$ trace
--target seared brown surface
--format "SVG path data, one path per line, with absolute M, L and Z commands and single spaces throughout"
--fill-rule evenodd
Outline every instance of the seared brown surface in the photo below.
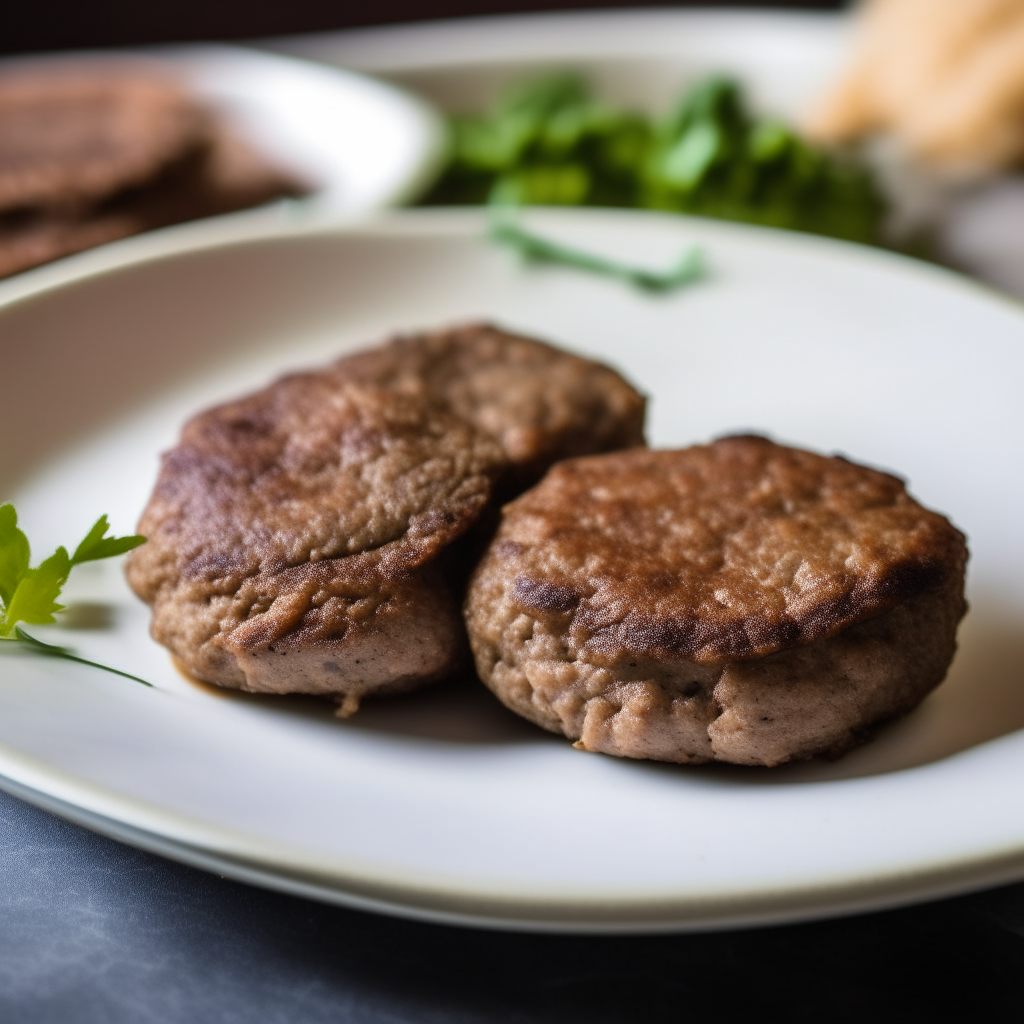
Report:
M 336 364 L 340 373 L 406 393 L 425 393 L 500 442 L 511 465 L 511 488 L 521 488 L 537 480 L 553 462 L 565 458 L 643 445 L 645 401 L 616 371 L 531 338 L 515 335 L 487 324 L 471 324 L 455 329 L 401 336 L 387 345 L 348 357 Z
M 158 484 L 138 527 L 150 541 L 132 554 L 126 571 L 133 590 L 154 606 L 151 630 L 198 677 L 225 685 L 268 692 L 314 692 L 349 698 L 349 709 L 361 694 L 414 686 L 453 669 L 465 649 L 456 596 L 450 594 L 436 563 L 443 550 L 481 514 L 503 455 L 493 441 L 424 399 L 344 382 L 335 375 L 311 373 L 288 377 L 251 397 L 205 412 L 186 424 L 180 444 L 165 456 Z
M 286 195 L 300 195 L 309 189 L 240 140 L 218 114 L 206 108 L 156 66 L 93 61 L 49 67 L 13 68 L 0 72 L 0 278 L 97 245 L 174 223 L 246 208 Z
M 139 231 L 255 206 L 283 196 L 298 196 L 308 190 L 297 179 L 271 164 L 237 136 L 221 120 L 210 116 L 210 135 L 204 147 L 147 187 L 124 194 L 98 211 L 105 216 L 127 216 L 135 220 Z
M 164 171 L 154 182 L 122 193 L 85 212 L 42 209 L 20 210 L 0 216 L 0 278 L 98 245 L 163 226 L 251 207 L 285 195 L 300 195 L 303 186 L 273 166 L 221 125 L 202 147 Z
M 779 446 L 761 438 L 741 437 L 679 451 L 637 451 L 569 462 L 555 467 L 542 484 L 508 508 L 498 541 L 515 573 L 513 585 L 518 603 L 541 614 L 573 610 L 575 627 L 588 635 L 588 649 L 628 647 L 644 654 L 675 654 L 706 662 L 763 655 L 829 635 L 935 585 L 962 563 L 964 539 L 944 518 L 917 505 L 897 478 L 841 460 Z
M 471 584 L 465 613 L 479 674 L 505 703 L 528 718 L 596 749 L 629 756 L 684 761 L 718 760 L 768 764 L 843 749 L 876 720 L 908 710 L 942 679 L 955 647 L 955 627 L 963 613 L 964 538 L 944 518 L 917 505 L 894 476 L 745 436 L 674 452 L 634 451 L 561 463 L 539 485 L 505 508 L 502 526 Z
M 99 201 L 123 189 L 139 185 L 204 143 L 208 132 L 204 114 L 177 83 L 150 70 L 96 65 L 73 69 L 10 69 L 0 74 L 0 212 L 23 207 L 73 209 Z
M 138 529 L 151 540 L 129 559 L 128 578 L 136 593 L 154 606 L 152 632 L 199 678 L 225 685 L 272 692 L 313 692 L 345 697 L 350 711 L 359 696 L 415 686 L 452 670 L 467 651 L 458 590 L 467 552 L 447 549 L 487 509 L 496 480 L 509 489 L 517 473 L 532 472 L 565 450 L 642 442 L 643 399 L 612 371 L 545 345 L 481 325 L 405 339 L 340 361 L 321 371 L 287 377 L 257 394 L 199 415 L 185 426 L 180 444 L 165 456 L 158 484 Z

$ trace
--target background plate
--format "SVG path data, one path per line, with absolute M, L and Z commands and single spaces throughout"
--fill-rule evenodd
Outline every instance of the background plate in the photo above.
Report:
M 186 681 L 146 634 L 148 611 L 127 592 L 118 564 L 97 563 L 75 570 L 64 624 L 38 634 L 154 681 L 155 691 L 94 670 L 0 649 L 0 772 L 11 791 L 130 842 L 241 878 L 342 902 L 435 919 L 524 928 L 637 931 L 783 920 L 907 901 L 1024 876 L 1020 780 L 1024 767 L 1024 539 L 1018 525 L 1024 485 L 1017 469 L 1024 414 L 1016 392 L 1024 370 L 1024 312 L 956 275 L 884 253 L 794 234 L 645 213 L 577 211 L 540 212 L 533 224 L 551 236 L 660 267 L 694 241 L 705 246 L 712 277 L 692 289 L 657 298 L 569 270 L 527 268 L 485 242 L 479 213 L 434 210 L 394 214 L 372 227 L 292 229 L 233 238 L 227 225 L 192 252 L 174 250 L 94 273 L 69 264 L 0 285 L 0 325 L 5 363 L 0 392 L 7 443 L 0 452 L 0 495 L 15 500 L 38 555 L 75 538 L 103 511 L 120 531 L 130 531 L 154 480 L 157 454 L 196 408 L 397 330 L 488 317 L 614 363 L 652 396 L 651 441 L 673 446 L 744 428 L 897 470 L 925 503 L 947 512 L 970 537 L 970 605 L 950 678 L 919 710 L 843 760 L 772 770 L 680 767 L 583 754 L 514 717 L 469 679 L 372 705 L 344 723 L 322 701 L 226 696 Z
M 443 121 L 427 103 L 389 84 L 353 72 L 254 49 L 222 45 L 188 45 L 129 51 L 92 51 L 3 59 L 0 67 L 73 65 L 84 60 L 131 64 L 155 59 L 177 73 L 196 93 L 225 114 L 230 124 L 257 149 L 313 186 L 313 194 L 297 204 L 293 201 L 285 205 L 334 216 L 363 213 L 411 200 L 432 181 L 443 160 L 446 137 Z M 266 209 L 231 215 L 237 219 L 242 216 L 266 218 Z
M 665 112 L 684 89 L 708 74 L 726 73 L 742 80 L 756 106 L 799 122 L 842 68 L 851 40 L 850 15 L 788 11 L 639 9 L 635 10 L 552 13 L 457 20 L 319 34 L 274 41 L 276 49 L 377 75 L 430 99 L 445 111 L 483 110 L 508 83 L 554 69 L 572 68 L 582 72 L 606 100 L 659 114 Z M 940 182 L 897 159 L 890 146 L 874 153 L 895 204 L 896 219 L 905 229 L 927 227 L 942 259 L 1000 287 L 1024 296 L 1024 175 L 1004 175 L 963 187 Z

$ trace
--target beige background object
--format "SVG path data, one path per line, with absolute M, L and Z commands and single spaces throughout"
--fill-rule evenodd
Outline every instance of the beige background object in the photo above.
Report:
M 849 66 L 808 119 L 808 130 L 823 141 L 842 142 L 877 132 L 893 132 L 914 157 L 959 173 L 972 173 L 1015 165 L 1024 157 L 1024 0 L 872 0 L 863 7 L 858 40 Z

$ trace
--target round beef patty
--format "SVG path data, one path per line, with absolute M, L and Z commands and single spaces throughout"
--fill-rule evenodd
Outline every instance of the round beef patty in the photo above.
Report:
M 509 333 L 487 324 L 470 324 L 452 329 L 400 336 L 383 346 L 344 358 L 334 365 L 338 373 L 404 393 L 428 395 L 500 442 L 509 465 L 502 491 L 512 494 L 535 482 L 554 462 L 566 458 L 644 445 L 645 399 L 613 369 L 530 338 Z
M 787 448 L 758 437 L 734 437 L 679 451 L 639 450 L 562 462 L 541 483 L 504 508 L 502 525 L 472 579 L 464 613 L 479 675 L 508 707 L 544 728 L 565 734 L 585 750 L 677 762 L 721 761 L 770 766 L 819 754 L 835 755 L 866 737 L 870 725 L 910 710 L 943 679 L 955 650 L 956 627 L 964 612 L 965 539 L 945 518 L 916 504 L 898 478 L 845 461 Z
M 185 426 L 179 445 L 164 456 L 158 482 L 138 528 L 149 540 L 128 559 L 127 578 L 135 593 L 154 606 L 150 632 L 196 677 L 226 686 L 259 692 L 324 694 L 341 700 L 343 713 L 352 713 L 363 695 L 408 689 L 450 673 L 467 652 L 458 594 L 451 589 L 443 564 L 446 549 L 481 515 L 504 461 L 500 446 L 467 423 L 422 398 L 346 382 L 331 374 L 307 373 L 287 377 L 256 394 L 198 415 Z
M 85 64 L 77 68 L 9 69 L 0 74 L 0 212 L 21 208 L 74 209 L 103 200 L 119 191 L 146 183 L 167 167 L 205 144 L 208 133 L 208 117 L 182 88 L 162 74 L 142 67 L 107 67 Z

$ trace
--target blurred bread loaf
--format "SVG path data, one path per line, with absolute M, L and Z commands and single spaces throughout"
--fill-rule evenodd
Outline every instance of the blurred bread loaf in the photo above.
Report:
M 975 173 L 1001 169 L 1024 162 L 1024 0 L 868 0 L 862 9 L 857 42 L 849 66 L 809 119 L 807 130 L 821 141 L 840 142 L 875 133 L 892 133 L 915 159 L 958 173 Z

